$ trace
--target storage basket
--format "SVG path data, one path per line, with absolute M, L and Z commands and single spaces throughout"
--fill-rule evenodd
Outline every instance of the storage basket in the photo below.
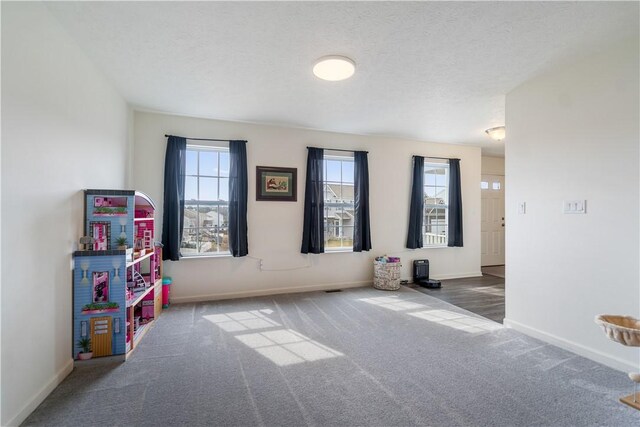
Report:
M 399 262 L 388 263 L 374 262 L 374 280 L 373 284 L 374 288 L 384 290 L 398 290 L 400 287 L 400 275 L 401 263 Z

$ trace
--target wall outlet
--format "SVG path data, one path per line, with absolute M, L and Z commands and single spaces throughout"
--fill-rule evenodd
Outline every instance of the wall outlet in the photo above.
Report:
M 518 207 L 518 214 L 525 214 L 526 212 L 526 202 L 519 202 Z
M 586 214 L 586 200 L 573 200 L 569 201 L 563 201 L 563 214 Z

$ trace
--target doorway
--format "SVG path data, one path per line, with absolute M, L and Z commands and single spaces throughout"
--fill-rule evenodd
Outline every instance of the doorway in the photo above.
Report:
M 108 316 L 103 317 L 98 317 L 90 319 L 91 344 L 94 357 L 109 356 L 113 354 L 112 347 L 112 317 Z
M 481 265 L 485 270 L 485 267 L 501 266 L 502 276 L 504 278 L 505 250 L 505 207 L 504 190 L 505 180 L 503 175 L 499 175 L 483 174 L 481 181 Z M 494 271 L 499 274 L 498 270 Z
M 481 191 L 481 266 L 482 276 L 466 278 L 443 280 L 441 289 L 428 289 L 413 285 L 414 289 L 440 299 L 502 324 L 505 314 L 505 191 L 504 158 L 498 157 L 482 156 Z

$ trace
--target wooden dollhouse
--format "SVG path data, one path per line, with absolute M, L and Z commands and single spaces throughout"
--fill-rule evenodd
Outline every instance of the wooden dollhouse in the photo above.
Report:
M 83 339 L 90 338 L 93 357 L 115 356 L 119 355 L 128 356 L 162 310 L 162 247 L 154 241 L 155 204 L 148 196 L 140 192 L 125 190 L 85 190 L 85 235 L 91 238 L 83 239 L 89 247 L 74 252 L 73 295 L 73 356 L 76 360 L 82 349 L 80 345 Z

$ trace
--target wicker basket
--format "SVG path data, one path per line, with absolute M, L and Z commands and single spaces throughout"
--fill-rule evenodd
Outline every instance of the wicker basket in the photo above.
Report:
M 373 284 L 374 288 L 384 290 L 398 290 L 400 287 L 400 275 L 401 263 L 397 262 L 393 263 L 386 263 L 374 262 L 374 280 Z
M 640 347 L 640 320 L 629 316 L 605 315 L 598 315 L 595 320 L 597 324 L 599 324 L 610 339 L 621 344 L 628 346 Z

